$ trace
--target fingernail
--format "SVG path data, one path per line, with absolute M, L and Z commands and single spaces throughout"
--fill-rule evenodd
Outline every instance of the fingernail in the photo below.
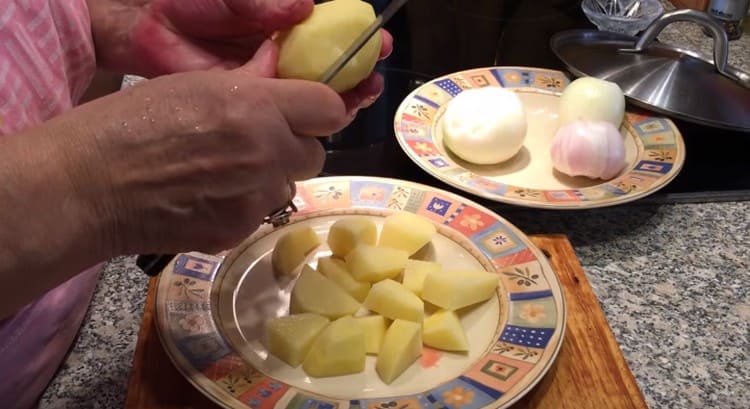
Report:
M 272 40 L 268 39 L 264 41 L 263 42 L 257 50 L 253 58 L 256 58 L 265 56 L 272 51 L 274 45 Z

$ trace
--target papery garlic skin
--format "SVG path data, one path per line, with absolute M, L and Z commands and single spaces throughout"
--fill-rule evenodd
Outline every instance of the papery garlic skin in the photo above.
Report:
M 486 87 L 463 91 L 450 101 L 442 118 L 443 140 L 446 147 L 460 158 L 468 162 L 485 165 L 503 162 L 515 156 L 523 146 L 527 130 L 527 117 L 522 103 L 516 92 L 499 87 Z
M 595 179 L 609 180 L 617 175 L 625 165 L 625 144 L 622 136 L 617 128 L 609 122 L 599 121 L 574 121 L 560 128 L 554 137 L 551 148 L 552 165 L 559 171 L 570 176 L 583 176 Z
M 625 110 L 625 98 L 623 92 L 616 83 L 592 77 L 582 77 L 571 82 L 565 89 L 560 97 L 558 110 L 559 126 L 563 126 L 576 120 L 597 121 L 606 121 L 612 123 L 615 127 L 619 128 L 624 118 Z

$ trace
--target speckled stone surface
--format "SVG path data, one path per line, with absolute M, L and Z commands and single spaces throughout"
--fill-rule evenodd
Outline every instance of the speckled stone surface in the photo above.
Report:
M 570 238 L 629 364 L 651 408 L 746 408 L 750 406 L 750 246 L 750 202 L 732 203 L 664 205 L 635 205 L 580 212 L 554 212 L 509 208 L 500 213 L 527 233 L 564 233 Z M 145 298 L 147 279 L 134 265 L 134 257 L 123 257 L 111 261 L 107 267 L 79 336 L 70 354 L 41 400 L 39 408 L 120 408 L 124 405 L 127 383 Z M 660 37 L 661 41 L 687 46 L 710 55 L 711 41 L 695 25 L 679 23 L 667 28 Z M 730 63 L 747 71 L 750 67 L 750 35 L 730 43 Z
M 658 38 L 662 42 L 669 44 L 678 45 L 682 48 L 699 53 L 712 60 L 713 52 L 713 39 L 703 34 L 701 27 L 693 23 L 679 22 L 668 25 Z M 748 72 L 748 67 L 750 67 L 750 34 L 744 33 L 740 38 L 729 42 L 729 53 L 728 60 L 729 64 Z M 667 0 L 662 0 L 667 12 L 675 9 Z

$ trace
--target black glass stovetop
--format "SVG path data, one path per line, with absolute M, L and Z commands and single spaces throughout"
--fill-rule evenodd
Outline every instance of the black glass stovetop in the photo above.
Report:
M 406 156 L 398 145 L 393 132 L 393 116 L 404 97 L 418 86 L 438 76 L 466 69 L 496 65 L 537 67 L 564 70 L 563 66 L 550 50 L 549 40 L 556 32 L 576 28 L 593 28 L 583 14 L 578 0 L 412 0 L 385 26 L 394 36 L 394 52 L 389 59 L 378 64 L 377 70 L 385 77 L 386 89 L 376 104 L 361 113 L 349 127 L 324 143 L 329 151 L 325 175 L 364 175 L 392 177 L 428 184 L 456 192 L 454 188 L 448 186 L 423 171 Z M 686 161 L 681 172 L 670 184 L 653 194 L 634 203 L 750 200 L 750 135 L 674 120 L 686 143 Z M 370 0 L 377 10 L 381 10 L 388 1 Z M 496 205 L 479 200 L 491 207 Z

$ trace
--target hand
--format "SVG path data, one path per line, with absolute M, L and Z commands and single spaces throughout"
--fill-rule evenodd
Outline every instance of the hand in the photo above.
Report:
M 314 136 L 337 132 L 349 122 L 343 99 L 326 85 L 312 82 L 268 78 L 276 66 L 277 50 L 270 40 L 263 45 L 249 64 L 229 71 L 202 71 L 164 76 L 87 103 L 25 132 L 4 137 L 0 151 L 0 227 L 0 288 L 15 288 L 0 300 L 0 319 L 88 267 L 117 255 L 143 253 L 173 253 L 193 250 L 212 251 L 233 247 L 255 230 L 265 216 L 288 202 L 290 183 L 319 174 L 325 156 L 322 147 Z
M 343 99 L 327 86 L 313 82 L 269 78 L 276 65 L 277 48 L 268 40 L 249 64 L 230 71 L 201 71 L 160 77 L 80 107 L 67 120 L 92 127 L 82 134 L 97 135 L 94 140 L 68 145 L 88 147 L 66 154 L 73 159 L 66 164 L 77 192 L 92 204 L 97 218 L 106 221 L 108 234 L 101 242 L 112 243 L 112 254 L 143 252 L 176 252 L 190 250 L 217 250 L 231 247 L 249 235 L 270 212 L 286 204 L 290 198 L 289 185 L 295 181 L 316 176 L 321 170 L 325 154 L 315 136 L 335 133 L 349 122 Z
M 313 0 L 89 0 L 98 60 L 110 69 L 150 77 L 179 72 L 210 69 L 233 69 L 246 63 L 255 52 L 258 46 L 274 32 L 291 27 L 305 18 L 312 12 Z M 344 96 L 350 113 L 373 102 L 383 89 L 383 80 L 378 74 L 374 74 Z M 380 58 L 386 58 L 392 50 L 392 36 L 382 29 L 383 42 Z

